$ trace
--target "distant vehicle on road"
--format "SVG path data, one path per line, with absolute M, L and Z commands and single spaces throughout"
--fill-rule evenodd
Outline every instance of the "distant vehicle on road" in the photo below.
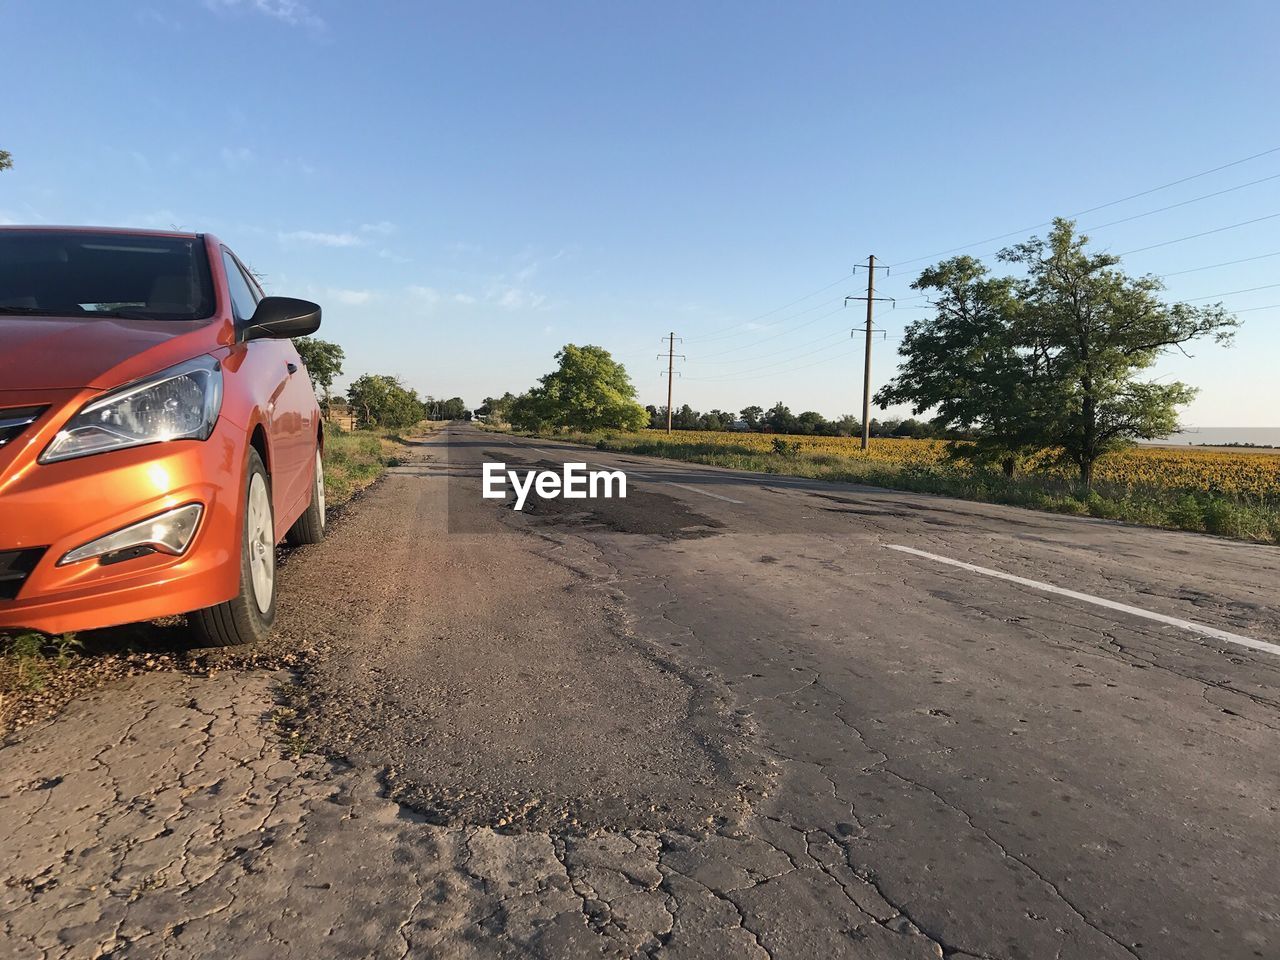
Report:
M 319 541 L 325 527 L 321 416 L 311 383 L 290 338 L 312 333 L 320 326 L 321 308 L 310 301 L 264 295 L 255 278 L 226 246 L 209 234 L 80 228 L 0 227 L 0 628 L 30 628 L 52 633 L 79 631 L 185 613 L 206 642 L 227 646 L 265 638 L 276 614 L 275 546 L 286 537 L 298 544 Z

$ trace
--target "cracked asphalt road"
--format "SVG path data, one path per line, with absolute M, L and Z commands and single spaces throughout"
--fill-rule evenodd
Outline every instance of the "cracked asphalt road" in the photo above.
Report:
M 1254 958 L 1280 955 L 1279 799 L 1280 657 L 892 550 L 903 545 L 1261 640 L 1280 641 L 1280 551 L 1203 537 L 885 491 L 689 467 L 454 427 L 426 442 L 316 547 L 304 549 L 283 569 L 280 646 L 315 649 L 303 674 L 144 675 L 96 692 L 1 749 L 0 953 L 17 957 L 262 957 Z M 479 463 L 500 457 L 515 467 L 583 460 L 629 471 L 629 501 L 536 504 L 523 515 L 479 496 Z M 285 749 L 274 719 L 293 714 L 302 754 Z

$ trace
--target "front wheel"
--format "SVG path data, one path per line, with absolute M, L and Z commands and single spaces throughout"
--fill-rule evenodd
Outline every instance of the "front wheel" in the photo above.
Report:
M 239 592 L 232 600 L 192 613 L 189 618 L 194 631 L 210 646 L 240 645 L 263 640 L 269 635 L 276 611 L 276 583 L 274 518 L 271 502 L 269 478 L 258 452 L 250 449 L 246 484 Z

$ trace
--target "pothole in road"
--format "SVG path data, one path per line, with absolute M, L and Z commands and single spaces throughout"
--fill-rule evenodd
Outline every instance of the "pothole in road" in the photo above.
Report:
M 716 535 L 725 526 L 722 522 L 699 513 L 674 497 L 641 489 L 629 484 L 626 498 L 581 500 L 541 499 L 531 495 L 520 512 L 536 522 L 607 530 L 620 533 L 657 536 L 672 540 L 697 539 Z M 538 469 L 555 469 L 554 464 L 538 464 Z

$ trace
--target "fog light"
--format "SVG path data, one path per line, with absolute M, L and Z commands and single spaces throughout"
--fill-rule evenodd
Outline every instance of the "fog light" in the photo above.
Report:
M 127 550 L 130 556 L 139 556 L 149 552 L 160 552 L 175 555 L 184 553 L 194 534 L 203 511 L 202 505 L 192 503 L 166 512 L 157 516 L 134 524 L 72 550 L 62 557 L 58 566 L 99 557 L 107 558 Z

